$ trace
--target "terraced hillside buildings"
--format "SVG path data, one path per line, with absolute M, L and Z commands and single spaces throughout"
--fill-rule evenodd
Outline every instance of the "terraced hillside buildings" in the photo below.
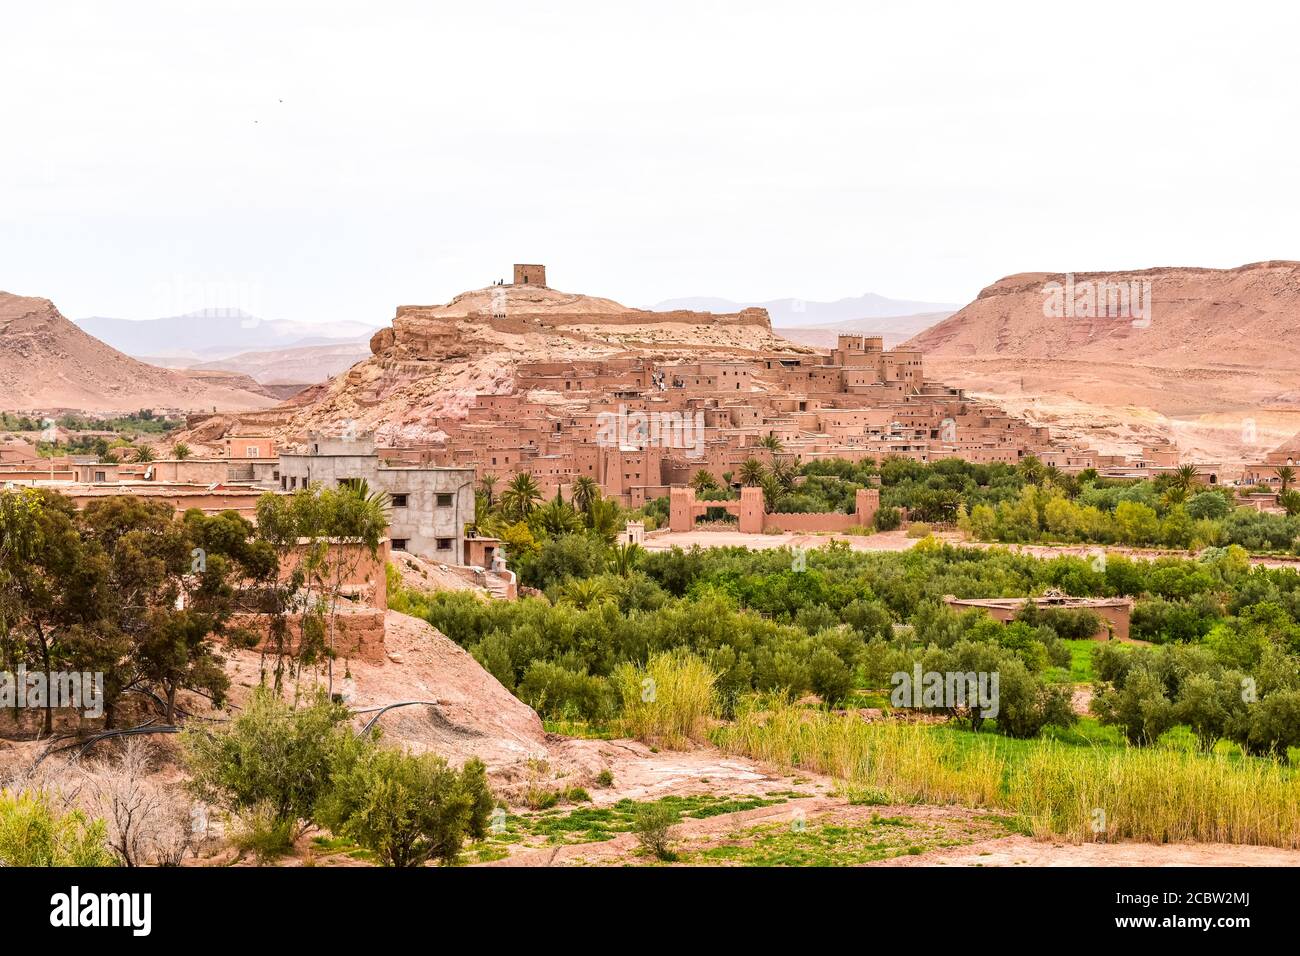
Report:
M 391 460 L 472 469 L 478 479 L 493 475 L 502 484 L 521 472 L 533 475 L 545 497 L 567 492 L 577 477 L 594 477 L 604 492 L 629 508 L 663 496 L 704 469 L 721 484 L 731 479 L 747 458 L 770 462 L 775 455 L 809 461 L 834 457 L 857 460 L 895 455 L 926 461 L 955 456 L 969 461 L 1016 463 L 1028 454 L 1075 469 L 1092 466 L 1090 453 L 1054 448 L 1048 433 L 941 384 L 925 382 L 921 352 L 883 349 L 880 337 L 844 335 L 830 353 L 775 352 L 732 360 L 672 361 L 645 356 L 563 361 L 522 361 L 516 367 L 512 392 L 476 395 L 463 414 L 441 416 L 432 423 L 444 437 L 439 442 L 378 449 L 378 454 Z
M 884 348 L 881 336 L 843 334 L 828 352 L 797 345 L 774 334 L 766 311 L 752 308 L 727 316 L 701 312 L 653 312 L 550 287 L 545 265 L 515 265 L 512 280 L 463 293 L 442 306 L 400 306 L 390 326 L 372 337 L 372 357 L 331 382 L 272 410 L 239 415 L 240 426 L 275 435 L 285 446 L 313 441 L 312 435 L 374 434 L 378 459 L 391 465 L 471 469 L 476 479 L 495 478 L 499 488 L 520 473 L 532 474 L 544 496 L 565 493 L 579 477 L 595 478 L 604 493 L 631 508 L 662 497 L 703 469 L 724 484 L 746 460 L 910 457 L 924 462 L 952 456 L 974 462 L 1015 464 L 1031 453 L 1066 470 L 1129 465 L 1083 449 L 1056 446 L 1047 431 L 946 385 L 927 380 L 921 350 Z M 216 422 L 198 424 L 193 440 L 203 441 L 224 427 Z

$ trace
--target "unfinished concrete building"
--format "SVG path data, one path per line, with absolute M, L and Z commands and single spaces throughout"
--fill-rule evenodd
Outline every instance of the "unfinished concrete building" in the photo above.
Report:
M 389 465 L 380 460 L 372 435 L 335 437 L 313 433 L 302 453 L 281 453 L 279 467 L 279 490 L 289 493 L 317 482 L 333 487 L 363 479 L 372 491 L 385 491 L 391 498 L 389 537 L 393 548 L 446 564 L 459 565 L 465 561 L 464 528 L 475 519 L 474 469 L 425 465 Z

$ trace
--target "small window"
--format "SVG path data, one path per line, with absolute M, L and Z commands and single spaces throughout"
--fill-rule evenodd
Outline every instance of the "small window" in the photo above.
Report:
M 453 495 L 448 493 L 441 493 L 437 495 L 436 504 L 439 507 L 451 507 L 453 504 Z
M 440 551 L 452 550 L 453 543 L 451 538 L 436 538 L 436 549 Z
M 408 496 L 405 494 L 395 494 L 391 496 L 391 502 L 393 507 L 397 507 L 404 508 L 408 506 Z
M 391 549 L 405 551 L 407 550 L 408 539 L 401 539 L 395 538 L 391 540 Z
M 247 450 L 246 457 L 253 458 L 260 457 L 260 450 L 258 446 L 248 446 Z

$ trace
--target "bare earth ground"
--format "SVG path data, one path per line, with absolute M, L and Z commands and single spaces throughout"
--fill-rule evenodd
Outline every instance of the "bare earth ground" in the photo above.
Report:
M 488 593 L 486 589 L 475 584 L 465 572 L 465 568 L 458 568 L 435 562 L 428 561 L 418 556 L 401 551 L 395 551 L 392 555 L 392 563 L 398 570 L 404 587 L 422 591 L 471 591 L 485 597 Z
M 677 547 L 687 550 L 693 547 L 743 547 L 753 550 L 779 549 L 785 547 L 814 548 L 823 547 L 833 541 L 843 542 L 859 552 L 898 552 L 908 550 L 924 539 L 909 538 L 904 530 L 861 535 L 818 533 L 749 534 L 728 530 L 697 530 L 688 532 L 655 531 L 642 542 L 649 551 L 665 551 Z M 1103 551 L 1107 554 L 1152 560 L 1161 557 L 1196 557 L 1192 552 L 1163 550 L 1106 545 L 1051 545 L 992 543 L 967 540 L 961 532 L 940 532 L 933 535 L 945 544 L 982 549 L 1003 548 L 1013 553 L 1049 558 L 1061 556 L 1090 557 Z M 1267 567 L 1300 567 L 1300 558 L 1293 559 L 1282 556 L 1250 557 L 1250 563 Z

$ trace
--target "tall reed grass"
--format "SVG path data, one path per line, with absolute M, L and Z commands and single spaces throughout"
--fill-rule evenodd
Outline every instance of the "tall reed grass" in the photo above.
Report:
M 704 661 L 692 654 L 678 651 L 653 654 L 644 667 L 628 664 L 619 665 L 610 677 L 621 702 L 621 714 L 614 722 L 619 732 L 653 745 L 680 750 L 693 741 L 704 741 L 717 711 L 716 697 L 714 691 L 717 675 Z
M 785 766 L 818 772 L 843 780 L 849 791 L 868 789 L 896 802 L 956 803 L 1017 814 L 1036 836 L 1077 842 L 1122 839 L 1149 842 L 1218 842 L 1300 848 L 1300 777 L 1275 761 L 1150 748 L 1084 748 L 1052 741 L 1037 741 L 1030 747 L 1001 746 L 995 737 L 978 747 L 965 747 L 928 727 L 888 721 L 867 723 L 855 715 L 836 715 L 769 699 L 743 710 L 733 723 L 716 729 L 713 740 L 724 750 Z
M 1025 753 L 1021 761 L 1011 767 L 1002 805 L 1022 815 L 1036 835 L 1076 840 L 1127 839 L 1149 842 L 1215 842 L 1300 848 L 1300 778 L 1274 760 L 1246 757 L 1240 759 L 1176 750 L 1126 747 L 1121 749 L 1080 748 L 1049 741 Z

